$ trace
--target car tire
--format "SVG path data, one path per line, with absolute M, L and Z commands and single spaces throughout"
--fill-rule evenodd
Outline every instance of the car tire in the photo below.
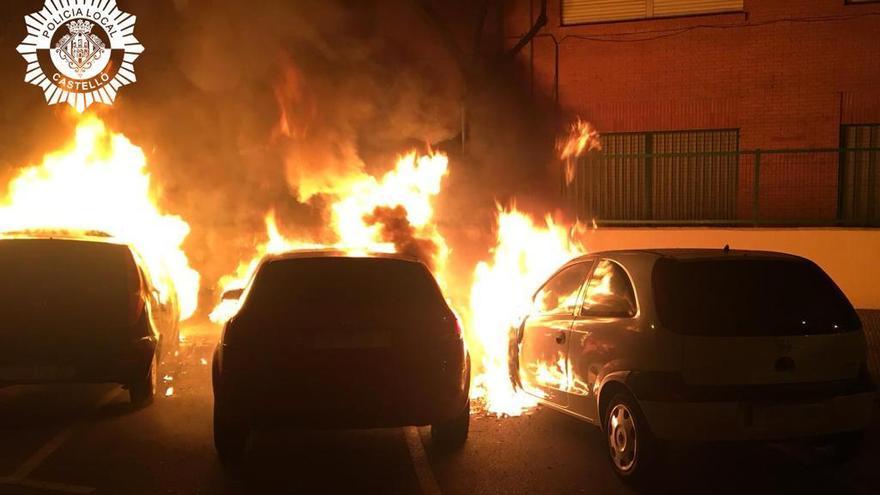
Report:
M 144 407 L 152 402 L 155 394 L 158 378 L 158 358 L 155 353 L 145 376 L 140 379 L 133 382 L 128 385 L 129 395 L 131 405 L 137 408 Z
M 651 433 L 641 409 L 635 399 L 630 393 L 618 392 L 610 400 L 604 412 L 603 428 L 606 446 L 612 466 L 615 472 L 623 481 L 633 484 L 640 484 L 653 477 L 656 472 L 656 466 L 659 462 L 658 453 L 658 443 Z
M 250 429 L 247 423 L 221 403 L 215 399 L 214 411 L 213 434 L 215 449 L 222 464 L 227 467 L 233 467 L 239 465 L 244 458 L 250 434 Z
M 434 445 L 441 450 L 446 451 L 451 451 L 460 449 L 465 443 L 469 433 L 470 411 L 470 401 L 468 400 L 464 410 L 456 417 L 449 421 L 432 425 L 431 428 L 431 435 Z
M 508 349 L 508 372 L 511 385 L 514 390 L 515 391 L 523 388 L 519 374 L 519 337 L 521 330 L 521 326 L 518 331 L 514 326 L 509 330 Z

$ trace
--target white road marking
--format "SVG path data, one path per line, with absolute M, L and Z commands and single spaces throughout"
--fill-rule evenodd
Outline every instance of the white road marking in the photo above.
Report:
M 404 429 L 408 448 L 415 472 L 423 495 L 442 495 L 432 471 L 425 452 L 418 429 L 415 427 L 408 427 Z
M 71 423 L 53 437 L 24 461 L 12 475 L 0 478 L 0 485 L 15 485 L 69 493 L 92 493 L 96 488 L 29 479 L 28 477 L 36 470 L 62 445 L 73 432 L 83 424 L 83 419 Z M 95 405 L 93 409 L 97 411 L 117 397 L 121 393 L 121 388 L 114 388 L 102 397 Z
M 73 431 L 72 427 L 69 426 L 57 434 L 21 464 L 17 470 L 12 474 L 11 478 L 18 480 L 22 480 L 28 477 L 34 471 L 53 453 L 63 444 Z
M 48 491 L 76 494 L 92 494 L 97 488 L 92 487 L 42 481 L 30 479 L 25 480 L 20 480 L 14 483 L 9 483 L 14 485 Z

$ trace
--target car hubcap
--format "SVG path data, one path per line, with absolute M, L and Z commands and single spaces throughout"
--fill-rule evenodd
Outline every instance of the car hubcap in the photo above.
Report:
M 630 410 L 623 404 L 617 404 L 613 408 L 609 416 L 609 421 L 607 434 L 611 457 L 616 467 L 622 471 L 629 471 L 635 463 L 637 451 L 637 442 L 635 425 L 633 416 Z

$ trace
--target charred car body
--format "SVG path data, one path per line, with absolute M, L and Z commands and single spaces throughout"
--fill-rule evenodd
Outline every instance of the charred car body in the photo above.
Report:
M 215 444 L 222 461 L 237 461 L 244 454 L 250 430 L 263 427 L 362 428 L 432 425 L 432 437 L 441 445 L 452 448 L 462 445 L 468 434 L 470 365 L 458 322 L 428 269 L 416 260 L 395 255 L 373 254 L 353 257 L 338 251 L 311 251 L 265 257 L 240 297 L 240 310 L 226 324 L 213 361 Z
M 131 247 L 99 232 L 51 231 L 6 233 L 0 241 L 0 307 L 0 386 L 27 384 L 70 383 L 120 383 L 128 389 L 133 405 L 144 405 L 152 399 L 156 385 L 159 363 L 175 351 L 178 341 L 179 311 L 173 287 L 169 282 L 163 294 L 158 290 L 145 264 Z
M 626 479 L 639 479 L 657 460 L 657 448 L 666 441 L 704 441 L 779 440 L 816 437 L 832 443 L 842 455 L 853 454 L 869 422 L 876 394 L 866 367 L 866 341 L 857 315 L 840 289 L 817 265 L 801 257 L 765 252 L 723 250 L 628 251 L 597 253 L 572 260 L 553 275 L 535 295 L 532 311 L 511 335 L 511 380 L 551 407 L 602 427 L 615 471 Z

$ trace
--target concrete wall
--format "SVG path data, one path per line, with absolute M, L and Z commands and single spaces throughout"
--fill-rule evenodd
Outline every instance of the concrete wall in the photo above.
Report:
M 618 249 L 696 247 L 722 248 L 726 243 L 735 249 L 754 249 L 784 252 L 806 257 L 813 260 L 831 275 L 857 308 L 880 310 L 880 231 L 867 229 L 729 229 L 707 228 L 601 228 L 588 232 L 584 238 L 586 248 L 590 251 Z

